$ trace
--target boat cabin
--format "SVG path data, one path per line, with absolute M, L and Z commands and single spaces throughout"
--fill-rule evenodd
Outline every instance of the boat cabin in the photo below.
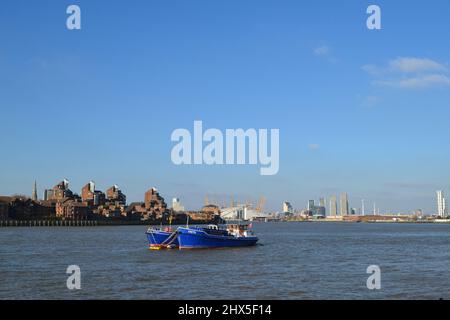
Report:
M 247 224 L 230 224 L 228 225 L 227 226 L 227 230 L 230 234 L 241 237 L 245 237 L 252 233 L 249 230 L 249 225 Z

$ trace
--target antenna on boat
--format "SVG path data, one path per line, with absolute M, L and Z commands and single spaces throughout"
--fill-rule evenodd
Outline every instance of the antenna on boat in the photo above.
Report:
M 187 228 L 188 228 L 189 222 L 189 214 L 187 214 L 186 227 Z

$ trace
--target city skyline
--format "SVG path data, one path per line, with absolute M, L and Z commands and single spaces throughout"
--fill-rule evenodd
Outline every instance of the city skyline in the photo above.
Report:
M 287 198 L 293 204 L 306 204 L 308 200 L 345 192 L 352 207 L 359 207 L 362 198 L 367 201 L 367 214 L 374 202 L 381 211 L 410 212 L 420 208 L 425 212 L 436 212 L 435 190 L 450 190 L 449 149 L 450 83 L 450 46 L 448 40 L 450 2 L 436 0 L 431 7 L 409 1 L 376 1 L 382 11 L 382 30 L 367 30 L 367 1 L 354 0 L 338 3 L 329 1 L 297 2 L 258 1 L 210 3 L 206 1 L 162 3 L 138 1 L 124 11 L 121 3 L 108 3 L 108 16 L 102 2 L 76 1 L 82 11 L 82 30 L 66 30 L 67 2 L 28 2 L 22 0 L 4 3 L 0 16 L 0 35 L 4 42 L 0 56 L 0 107 L 4 121 L 0 127 L 0 143 L 5 151 L 0 164 L 0 194 L 30 194 L 35 179 L 40 190 L 66 176 L 77 191 L 92 179 L 102 190 L 116 182 L 125 190 L 129 201 L 138 201 L 148 186 L 157 186 L 167 199 L 180 198 L 185 208 L 198 208 L 204 197 L 255 199 L 262 195 L 267 197 L 267 210 L 276 211 Z M 278 175 L 262 177 L 255 166 L 175 166 L 170 159 L 172 130 L 189 127 L 198 119 L 209 128 L 280 128 L 280 162 Z
M 409 211 L 396 211 L 388 209 L 381 210 L 376 204 L 376 202 L 372 202 L 373 206 L 373 211 L 365 212 L 364 204 L 367 200 L 361 199 L 361 207 L 351 205 L 348 194 L 344 192 L 339 195 L 339 205 L 337 204 L 337 195 L 319 196 L 319 203 L 316 207 L 314 199 L 309 199 L 305 205 L 292 205 L 290 201 L 282 201 L 282 210 L 266 210 L 267 213 L 281 213 L 285 212 L 292 213 L 295 211 L 303 210 L 314 211 L 318 208 L 324 208 L 326 216 L 364 215 L 379 214 L 395 214 L 399 213 L 406 214 L 416 214 L 420 212 L 426 215 L 436 215 L 445 218 L 448 214 L 448 204 L 443 190 L 437 190 L 435 193 L 435 208 L 430 211 L 424 211 L 421 206 Z M 142 193 L 140 198 L 129 202 L 117 184 L 113 184 L 106 188 L 96 189 L 96 183 L 92 180 L 80 187 L 80 192 L 73 192 L 69 187 L 69 180 L 65 178 L 60 182 L 71 192 L 70 196 L 76 195 L 83 199 L 90 198 L 94 201 L 96 194 L 108 195 L 108 198 L 117 197 L 124 203 L 140 202 L 142 198 Z M 224 208 L 229 206 L 242 205 L 246 205 L 257 206 L 256 198 L 244 198 L 235 200 L 236 195 L 223 195 L 212 199 L 210 203 Z M 47 201 L 51 197 L 48 192 L 52 192 L 52 190 L 44 187 L 41 192 L 42 197 L 38 195 L 39 189 L 36 179 L 32 186 L 31 194 L 25 193 L 15 193 L 2 196 L 24 196 L 36 201 L 42 200 Z M 181 204 L 180 197 L 176 196 L 165 197 L 172 200 L 172 207 L 178 211 L 189 211 L 198 209 L 205 204 L 205 199 L 209 199 L 210 195 L 205 194 L 204 198 L 195 207 L 186 208 Z M 105 192 L 100 191 L 105 189 Z

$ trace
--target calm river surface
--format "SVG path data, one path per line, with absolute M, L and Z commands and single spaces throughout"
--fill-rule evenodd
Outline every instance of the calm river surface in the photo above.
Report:
M 148 251 L 144 226 L 88 227 L 65 227 L 0 228 L 0 299 L 282 299 L 450 299 L 450 225 L 422 224 L 307 223 L 254 223 L 254 231 L 260 238 L 260 245 L 252 248 L 187 251 Z M 81 290 L 68 290 L 66 286 L 67 275 L 66 270 L 69 265 L 78 265 L 81 269 Z M 366 270 L 369 265 L 378 265 L 381 269 L 381 290 L 368 290 L 366 286 L 367 275 Z

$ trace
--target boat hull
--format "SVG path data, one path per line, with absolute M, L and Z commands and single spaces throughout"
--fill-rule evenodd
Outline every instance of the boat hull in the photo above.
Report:
M 202 230 L 199 230 L 187 228 L 179 228 L 178 233 L 178 241 L 179 249 L 193 249 L 210 248 L 233 247 L 245 247 L 257 245 L 258 237 L 240 237 L 217 235 L 212 235 Z
M 176 236 L 172 239 L 168 239 L 173 236 L 173 232 L 169 232 L 160 230 L 148 230 L 146 233 L 149 244 L 149 248 L 155 250 L 160 249 L 163 247 L 178 247 L 178 239 Z

